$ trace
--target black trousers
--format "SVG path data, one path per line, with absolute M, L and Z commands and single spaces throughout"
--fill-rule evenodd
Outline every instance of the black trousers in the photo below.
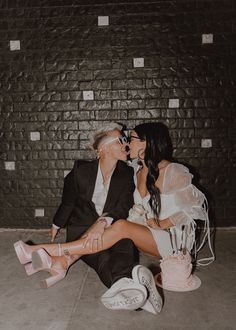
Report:
M 137 249 L 131 240 L 127 239 L 123 239 L 118 242 L 113 246 L 110 249 L 93 254 L 80 257 L 84 262 L 96 271 L 101 281 L 108 287 L 109 287 L 122 277 L 132 277 L 132 270 L 135 265 L 139 263 L 139 254 Z

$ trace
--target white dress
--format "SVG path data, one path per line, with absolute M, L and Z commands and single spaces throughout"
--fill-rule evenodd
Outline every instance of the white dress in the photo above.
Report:
M 204 221 L 206 232 L 204 239 L 200 247 L 201 248 L 205 242 L 206 238 L 210 239 L 210 233 L 207 207 L 205 195 L 192 184 L 192 174 L 190 174 L 188 168 L 178 163 L 170 163 L 166 168 L 163 181 L 162 193 L 160 194 L 161 202 L 161 209 L 159 217 L 159 221 L 169 218 L 174 225 L 169 231 L 157 229 L 153 229 L 147 226 L 151 232 L 156 243 L 159 253 L 163 257 L 177 253 L 181 249 L 186 249 L 190 252 L 194 246 L 195 240 L 196 219 Z M 144 225 L 146 224 L 146 219 L 154 217 L 149 203 L 150 195 L 146 195 L 143 199 L 141 196 L 137 188 L 134 191 L 134 204 L 140 206 L 145 210 L 145 213 L 142 220 Z M 212 254 L 211 258 L 202 259 L 202 261 L 206 261 L 214 259 L 211 246 L 209 244 Z M 132 217 L 132 210 L 131 208 L 128 219 Z M 137 186 L 137 178 L 135 173 L 134 179 Z M 130 220 L 135 222 L 134 219 Z

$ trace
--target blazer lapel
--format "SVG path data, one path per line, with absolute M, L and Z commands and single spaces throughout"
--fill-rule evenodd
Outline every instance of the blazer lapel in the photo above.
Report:
M 92 198 L 95 186 L 97 176 L 98 166 L 98 160 L 94 160 L 96 161 L 91 162 L 88 167 L 88 170 L 86 174 L 87 177 L 85 178 L 87 186 L 87 195 L 88 199 L 92 200 Z
M 121 179 L 120 175 L 119 166 L 117 165 L 115 169 L 111 178 L 110 184 L 108 192 L 106 201 L 104 207 L 104 211 L 105 213 L 107 209 L 108 210 L 111 204 L 112 203 L 113 203 L 117 196 L 120 189 L 120 179 Z

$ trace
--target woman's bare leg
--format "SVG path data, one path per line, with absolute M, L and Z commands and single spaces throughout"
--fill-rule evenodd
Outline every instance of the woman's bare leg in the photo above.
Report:
M 62 267 L 63 269 L 67 269 L 78 260 L 80 259 L 81 255 L 74 255 L 66 256 L 62 255 L 64 256 L 51 256 L 53 264 L 54 265 L 58 265 Z
M 85 238 L 82 238 L 73 242 L 70 242 L 61 244 L 61 248 L 63 253 L 71 256 L 91 254 L 107 249 L 114 245 L 115 243 L 124 238 L 128 238 L 132 240 L 137 247 L 145 253 L 160 257 L 160 255 L 155 242 L 151 233 L 148 228 L 144 226 L 132 223 L 126 220 L 119 220 L 110 227 L 106 229 L 102 237 L 102 248 L 93 250 L 90 246 L 85 246 Z M 40 244 L 35 248 L 43 248 L 52 256 L 57 256 L 60 254 L 60 250 L 57 244 Z

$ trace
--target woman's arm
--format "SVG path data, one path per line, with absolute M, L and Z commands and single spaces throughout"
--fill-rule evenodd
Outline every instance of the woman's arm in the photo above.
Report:
M 200 191 L 192 184 L 193 175 L 189 172 L 188 168 L 180 164 L 172 163 L 167 169 L 165 173 L 163 188 L 162 193 L 174 196 L 175 203 L 177 209 L 175 213 L 170 215 L 168 219 L 172 226 L 180 226 L 185 225 L 195 219 L 201 218 L 205 219 L 205 214 L 202 207 L 205 198 L 204 194 Z M 165 226 L 165 223 L 162 224 Z
M 170 228 L 175 225 L 171 222 L 170 218 L 162 219 L 164 220 L 159 221 L 159 225 L 157 222 L 154 218 L 151 218 L 146 221 L 148 226 L 154 229 L 161 230 L 169 229 Z

